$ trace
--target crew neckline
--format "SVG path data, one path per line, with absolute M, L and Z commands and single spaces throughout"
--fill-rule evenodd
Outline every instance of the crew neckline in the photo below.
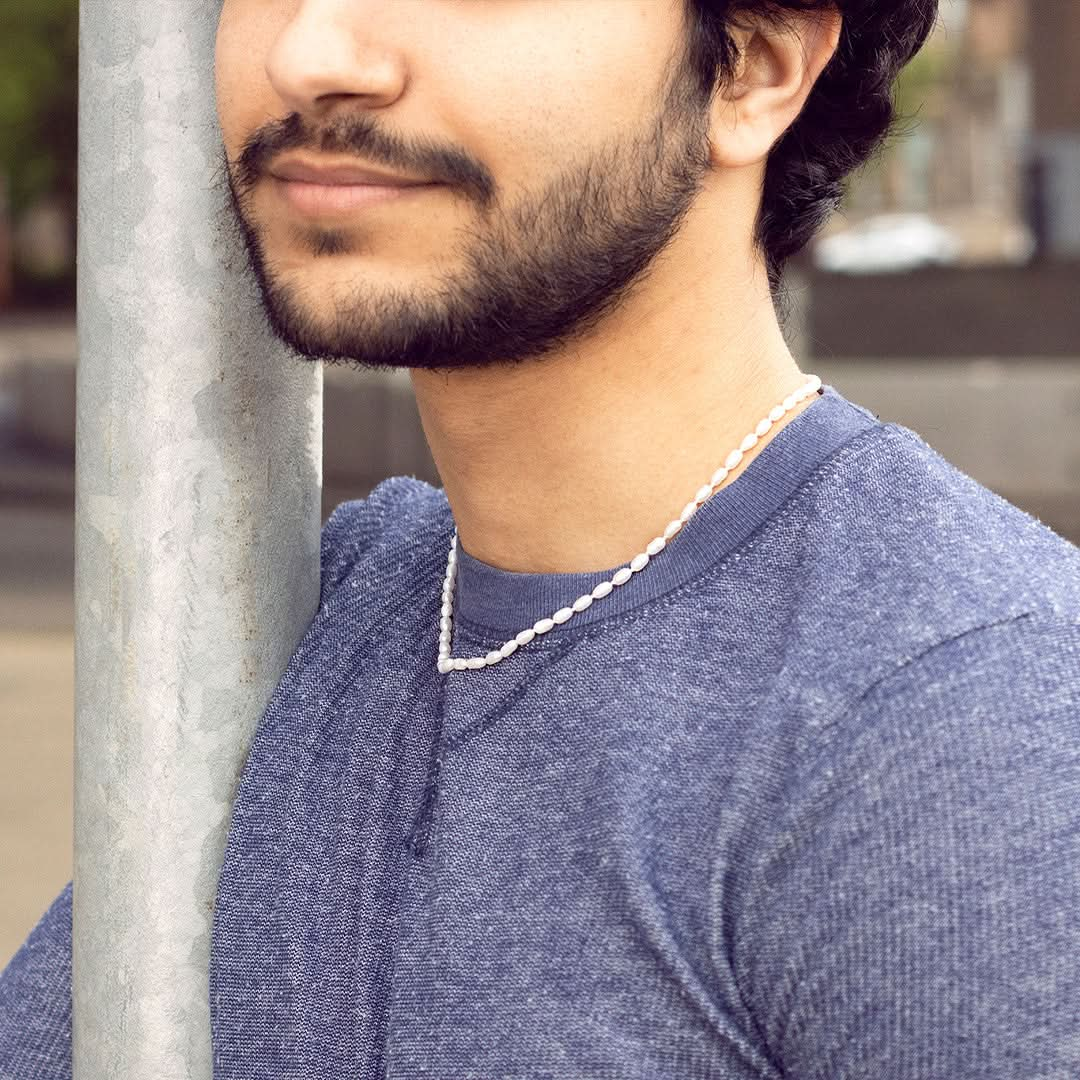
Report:
M 848 400 L 831 385 L 824 383 L 815 401 L 799 413 L 768 442 L 731 484 L 716 491 L 647 566 L 605 597 L 575 615 L 565 626 L 578 628 L 630 610 L 683 584 L 735 549 L 765 522 L 824 460 L 865 429 L 883 424 L 868 410 Z M 511 636 L 577 599 L 627 563 L 596 571 L 539 573 L 508 571 L 479 560 L 464 550 L 459 541 L 453 611 L 454 624 L 472 636 Z

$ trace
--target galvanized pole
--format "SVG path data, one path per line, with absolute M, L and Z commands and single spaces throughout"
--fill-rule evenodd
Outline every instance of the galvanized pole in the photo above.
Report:
M 212 908 L 238 778 L 258 719 L 318 604 L 322 384 L 319 366 L 285 356 L 269 337 L 237 245 L 227 229 L 212 78 L 217 0 L 94 0 L 81 5 L 76 551 L 76 732 L 73 930 L 73 1069 L 78 1080 L 207 1080 L 212 1076 L 207 972 Z

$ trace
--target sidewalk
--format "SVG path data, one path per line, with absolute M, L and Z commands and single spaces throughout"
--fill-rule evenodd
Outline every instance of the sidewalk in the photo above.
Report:
M 0 930 L 0 967 L 5 965 L 49 903 L 72 876 L 74 651 L 73 646 L 73 515 L 70 508 L 0 506 L 0 748 Z

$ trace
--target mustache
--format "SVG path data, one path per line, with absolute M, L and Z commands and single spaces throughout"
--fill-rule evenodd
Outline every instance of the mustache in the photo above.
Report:
M 369 165 L 381 165 L 392 171 L 428 177 L 431 181 L 454 185 L 468 191 L 481 206 L 488 206 L 494 198 L 496 184 L 488 171 L 455 149 L 423 143 L 413 153 L 396 137 L 382 130 L 377 122 L 369 116 L 341 116 L 317 129 L 311 128 L 299 114 L 295 112 L 280 120 L 273 120 L 256 129 L 244 142 L 231 170 L 233 182 L 238 194 L 245 194 L 267 173 L 272 162 L 287 150 L 306 149 L 328 154 L 348 154 Z

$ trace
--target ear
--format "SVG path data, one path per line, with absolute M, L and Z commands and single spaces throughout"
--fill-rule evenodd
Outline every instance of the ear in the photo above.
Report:
M 784 11 L 786 25 L 774 25 L 760 17 L 739 13 L 729 31 L 739 53 L 735 71 L 729 85 L 720 87 L 713 101 L 710 131 L 711 161 L 718 166 L 733 168 L 763 162 L 772 146 L 798 116 L 816 80 L 836 50 L 843 18 L 837 7 L 829 6 L 813 11 Z

